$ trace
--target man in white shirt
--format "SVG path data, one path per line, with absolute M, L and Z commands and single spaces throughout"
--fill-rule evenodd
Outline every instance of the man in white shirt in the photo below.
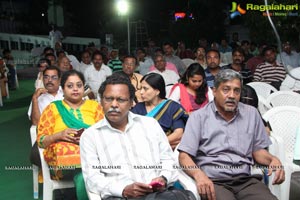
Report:
M 90 68 L 88 67 L 92 66 L 91 60 L 91 56 L 89 51 L 86 50 L 82 52 L 81 57 L 81 61 L 79 65 L 78 71 L 82 72 L 84 74 L 87 68 Z
M 107 66 L 103 63 L 103 58 L 102 54 L 98 51 L 97 51 L 93 53 L 92 58 L 92 66 L 86 69 L 84 75 L 86 82 L 87 85 L 89 85 L 95 96 L 96 97 L 97 97 L 98 91 L 99 88 L 102 83 L 102 82 L 106 80 L 106 77 L 110 76 L 112 74 L 112 70 Z
M 56 43 L 59 42 L 61 42 L 63 38 L 63 36 L 61 32 L 62 31 L 57 30 L 56 26 L 54 25 L 52 25 L 52 29 L 49 33 L 49 37 L 52 49 L 53 48 L 54 48 Z
M 164 79 L 166 87 L 166 92 L 167 96 L 168 96 L 172 87 L 176 82 L 177 84 L 179 79 L 180 79 L 179 75 L 174 72 L 174 71 L 167 69 L 166 68 L 166 61 L 164 57 L 165 56 L 160 55 L 156 55 L 154 58 L 155 68 L 157 68 L 153 71 L 151 71 L 151 72 L 160 74 Z
M 80 141 L 81 165 L 86 187 L 89 192 L 98 194 L 103 199 L 128 199 L 144 197 L 156 191 L 166 188 L 167 184 L 175 181 L 177 177 L 177 171 L 173 168 L 175 161 L 172 150 L 168 142 L 167 138 L 157 121 L 152 118 L 134 114 L 129 111 L 133 103 L 135 92 L 134 88 L 128 79 L 117 74 L 114 74 L 106 79 L 100 87 L 99 92 L 101 99 L 101 104 L 106 117 L 86 130 L 81 137 Z M 151 186 L 153 182 L 159 182 L 158 188 Z
M 61 87 L 60 86 L 61 71 L 56 67 L 54 66 L 48 66 L 43 72 L 43 83 L 45 87 L 46 88 L 40 88 L 36 90 L 32 97 L 32 100 L 30 106 L 28 110 L 28 116 L 31 120 L 32 121 L 32 125 L 37 125 L 40 118 L 41 114 L 43 111 L 52 101 L 59 100 L 63 99 L 63 92 Z

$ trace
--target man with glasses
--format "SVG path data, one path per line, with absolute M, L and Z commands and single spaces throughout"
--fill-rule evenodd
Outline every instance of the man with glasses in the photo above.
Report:
M 61 71 L 56 67 L 54 66 L 48 66 L 43 72 L 43 84 L 46 88 L 40 88 L 35 91 L 32 97 L 32 100 L 30 106 L 28 110 L 28 115 L 32 122 L 32 125 L 37 125 L 41 114 L 46 107 L 53 101 L 58 100 L 62 100 L 63 98 L 63 92 L 61 87 L 60 86 Z
M 172 167 L 175 163 L 172 150 L 164 133 L 157 121 L 152 118 L 134 114 L 129 111 L 132 106 L 135 93 L 135 89 L 127 78 L 116 73 L 106 79 L 102 84 L 99 90 L 103 110 L 105 114 L 105 118 L 86 130 L 81 137 L 80 142 L 81 163 L 84 180 L 88 191 L 100 195 L 102 199 L 133 199 L 137 198 L 142 199 L 155 191 L 163 189 L 170 183 L 175 182 L 177 175 L 177 171 Z M 154 187 L 154 182 L 158 187 Z

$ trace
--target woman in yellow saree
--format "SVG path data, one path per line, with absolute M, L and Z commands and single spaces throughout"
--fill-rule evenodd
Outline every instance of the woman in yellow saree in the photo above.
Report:
M 80 139 L 79 134 L 79 130 L 83 128 L 85 129 L 103 118 L 103 112 L 101 107 L 96 101 L 83 99 L 85 81 L 84 80 L 84 76 L 79 72 L 75 70 L 71 70 L 63 73 L 61 80 L 61 84 L 64 94 L 64 100 L 52 102 L 42 113 L 38 126 L 37 142 L 40 148 L 45 148 L 44 157 L 51 170 L 53 180 L 54 179 L 61 179 L 74 176 L 77 177 L 81 175 L 80 162 L 80 158 L 79 143 Z M 77 193 L 77 198 L 81 200 L 78 188 L 78 182 L 81 183 L 81 187 L 85 187 L 83 186 L 81 180 L 75 182 Z

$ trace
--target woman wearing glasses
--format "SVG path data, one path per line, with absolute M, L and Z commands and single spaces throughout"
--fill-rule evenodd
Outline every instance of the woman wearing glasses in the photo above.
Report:
M 181 105 L 171 100 L 167 100 L 165 96 L 166 96 L 165 83 L 163 77 L 160 75 L 155 73 L 151 73 L 144 76 L 141 80 L 141 89 L 140 91 L 142 100 L 145 101 L 136 104 L 131 111 L 134 113 L 149 116 L 154 118 L 157 120 L 167 136 L 172 149 L 174 149 L 180 141 L 183 133 L 186 121 L 188 116 L 185 112 Z
M 75 70 L 70 70 L 63 73 L 61 80 L 61 85 L 64 95 L 64 99 L 62 100 L 52 102 L 43 112 L 38 123 L 38 129 L 37 142 L 40 148 L 44 148 L 44 158 L 52 170 L 51 171 L 54 179 L 62 179 L 66 177 L 74 176 L 80 172 L 80 164 L 79 141 L 82 130 L 87 128 L 98 121 L 103 118 L 103 112 L 101 107 L 96 101 L 83 99 L 85 82 L 83 74 Z M 77 192 L 77 199 L 82 199 L 80 196 L 80 192 Z M 79 185 L 75 180 L 75 186 Z M 74 170 L 61 170 L 64 169 L 70 169 L 70 168 Z

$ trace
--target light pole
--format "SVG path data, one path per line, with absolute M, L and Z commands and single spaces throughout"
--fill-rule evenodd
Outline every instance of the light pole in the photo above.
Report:
M 129 8 L 129 4 L 127 0 L 118 0 L 116 6 L 117 6 L 117 10 L 119 15 L 126 15 L 127 17 L 127 32 L 128 48 L 128 52 L 130 55 L 130 28 L 129 13 L 128 14 Z

